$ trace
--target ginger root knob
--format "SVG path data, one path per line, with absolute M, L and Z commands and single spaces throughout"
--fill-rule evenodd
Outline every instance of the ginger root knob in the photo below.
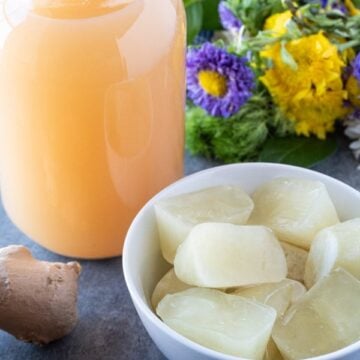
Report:
M 65 263 L 53 263 L 36 260 L 28 249 L 22 246 L 11 246 L 0 249 L 0 328 L 22 341 L 40 344 L 45 344 L 63 337 L 71 332 L 77 323 L 77 282 L 81 269 L 80 264 L 76 262 Z

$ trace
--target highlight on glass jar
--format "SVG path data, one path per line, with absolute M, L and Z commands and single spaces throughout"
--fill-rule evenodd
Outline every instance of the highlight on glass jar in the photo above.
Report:
M 182 0 L 92 0 L 84 2 L 79 0 L 1 0 L 0 44 L 0 184 L 3 202 L 7 213 L 14 223 L 34 241 L 59 254 L 75 257 L 92 259 L 121 255 L 124 237 L 131 221 L 146 201 L 164 187 L 181 177 L 183 173 L 185 81 L 185 15 Z

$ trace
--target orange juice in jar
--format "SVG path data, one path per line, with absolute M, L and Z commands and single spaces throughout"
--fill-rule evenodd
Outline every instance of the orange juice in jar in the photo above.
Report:
M 121 254 L 125 234 L 132 219 L 144 203 L 158 191 L 181 176 L 183 172 L 184 105 L 185 81 L 185 18 L 182 0 L 1 0 L 3 11 L 0 28 L 0 188 L 5 209 L 14 223 L 35 241 L 54 252 L 68 256 L 91 259 L 113 257 Z

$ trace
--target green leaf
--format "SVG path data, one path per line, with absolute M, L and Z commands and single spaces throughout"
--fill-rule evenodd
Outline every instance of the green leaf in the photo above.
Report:
M 282 0 L 227 0 L 228 4 L 233 11 L 241 20 L 244 25 L 251 35 L 255 36 L 258 32 L 262 30 L 265 21 L 270 15 L 284 11 L 284 5 Z
M 337 148 L 337 143 L 334 137 L 326 140 L 320 140 L 312 137 L 308 138 L 302 137 L 292 137 L 290 138 L 273 138 L 266 141 L 261 153 L 260 152 L 259 161 L 281 163 L 295 165 L 305 167 L 311 167 L 334 153 Z
M 253 160 L 257 158 L 260 150 L 268 135 L 268 130 L 266 122 L 269 115 L 269 110 L 266 105 L 268 101 L 260 94 L 254 94 L 252 98 L 246 103 L 242 107 L 238 113 L 227 119 L 210 116 L 206 111 L 198 107 L 188 106 L 186 114 L 186 148 L 193 154 L 200 154 L 208 158 L 216 159 L 228 163 Z
M 296 61 L 294 59 L 291 54 L 287 51 L 286 46 L 286 42 L 282 41 L 281 44 L 281 57 L 283 62 L 287 65 L 294 71 L 296 71 L 298 68 Z
M 203 20 L 203 6 L 201 1 L 188 0 L 188 5 L 186 5 L 187 25 L 187 40 L 190 45 L 202 28 Z
M 185 8 L 195 3 L 199 3 L 203 1 L 204 0 L 183 0 L 183 1 Z
M 218 0 L 204 0 L 203 5 L 204 16 L 203 23 L 203 28 L 207 30 L 217 30 L 221 29 L 221 25 L 218 12 L 218 6 L 220 1 Z

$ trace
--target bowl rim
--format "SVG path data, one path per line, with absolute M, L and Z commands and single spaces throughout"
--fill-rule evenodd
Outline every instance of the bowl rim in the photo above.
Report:
M 131 243 L 130 239 L 141 221 L 143 214 L 147 212 L 154 204 L 158 200 L 162 198 L 183 183 L 203 177 L 205 175 L 234 168 L 248 168 L 261 167 L 296 170 L 311 175 L 326 179 L 326 181 L 337 185 L 344 188 L 360 200 L 360 192 L 342 181 L 330 176 L 317 171 L 297 166 L 275 163 L 253 162 L 240 163 L 224 165 L 208 168 L 183 177 L 163 189 L 150 199 L 142 208 L 131 223 L 125 238 L 122 260 L 123 271 L 126 284 L 132 300 L 135 306 L 136 310 L 141 312 L 147 319 L 151 323 L 157 328 L 177 342 L 197 352 L 210 358 L 222 360 L 249 360 L 247 359 L 225 354 L 208 348 L 197 343 L 176 332 L 159 319 L 159 318 L 150 307 L 142 298 L 137 289 L 132 279 L 133 276 L 130 270 L 130 263 Z M 340 359 L 345 356 L 350 355 L 356 350 L 360 350 L 360 340 L 348 346 L 334 352 L 314 357 L 308 358 L 305 360 L 331 360 Z

